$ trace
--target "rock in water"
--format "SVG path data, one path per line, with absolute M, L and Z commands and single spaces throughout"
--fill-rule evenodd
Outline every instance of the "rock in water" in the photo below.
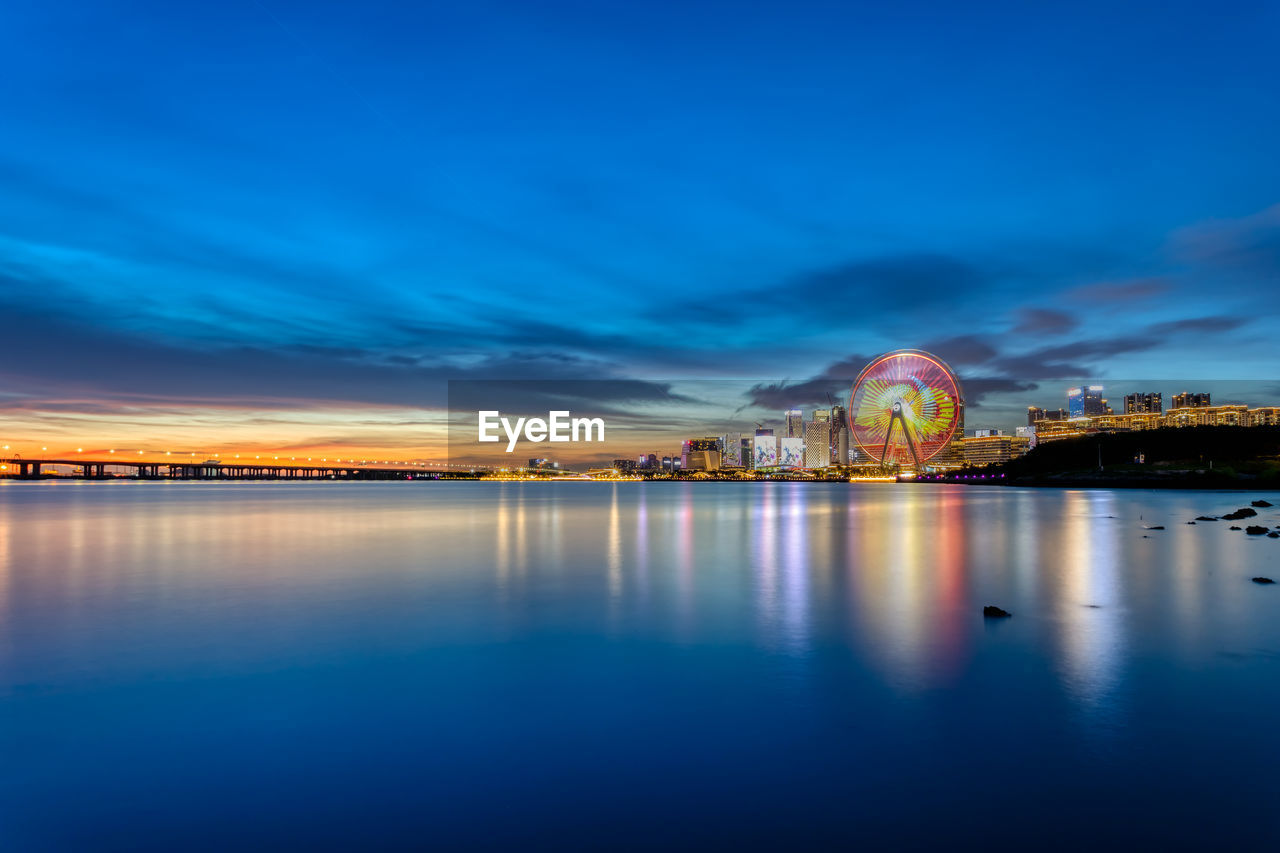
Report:
M 1164 530 L 1165 528 L 1162 524 L 1157 526 L 1149 526 L 1144 529 L 1151 530 Z
M 1012 614 L 999 607 L 988 605 L 989 606 L 984 606 L 983 611 L 984 618 L 1006 618 L 1011 617 Z
M 1219 520 L 1215 517 L 1199 516 L 1194 520 L 1199 521 L 1216 521 Z
M 1267 534 L 1268 538 L 1280 538 L 1280 532 L 1272 531 Z
M 1250 525 L 1245 528 L 1246 535 L 1262 535 L 1268 532 L 1266 527 Z
M 1251 506 L 1256 507 L 1265 508 L 1272 507 L 1273 504 L 1265 500 L 1256 500 L 1251 502 Z
M 1239 520 L 1245 518 L 1256 516 L 1257 510 L 1247 507 L 1237 509 L 1233 512 L 1223 515 L 1222 518 L 1228 520 Z
M 1233 525 L 1229 527 L 1229 530 L 1235 530 L 1237 531 L 1243 529 L 1239 526 Z
M 1255 577 L 1251 580 L 1257 584 L 1267 585 L 1268 584 L 1273 584 L 1276 582 L 1272 579 L 1267 577 Z

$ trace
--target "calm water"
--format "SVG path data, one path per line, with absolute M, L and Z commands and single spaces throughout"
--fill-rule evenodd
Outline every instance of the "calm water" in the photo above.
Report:
M 1280 833 L 1280 588 L 1254 585 L 1251 575 L 1280 576 L 1280 541 L 1185 521 L 1280 495 L 1027 490 L 933 486 L 625 483 L 116 484 L 0 483 L 0 850 L 416 846 L 754 847 L 862 841 L 881 847 L 970 847 L 985 839 L 1028 847 L 1277 848 Z M 1015 613 L 1011 621 L 984 623 L 980 607 L 991 602 Z M 1261 511 L 1267 526 L 1280 525 L 1279 509 Z

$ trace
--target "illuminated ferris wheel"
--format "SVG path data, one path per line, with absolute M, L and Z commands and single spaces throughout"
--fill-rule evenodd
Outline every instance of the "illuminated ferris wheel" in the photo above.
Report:
M 953 372 L 940 358 L 919 350 L 898 350 L 876 357 L 865 367 L 853 385 L 848 413 L 851 432 L 862 451 L 884 464 L 913 464 L 917 469 L 947 447 L 961 420 L 963 403 L 958 382 Z

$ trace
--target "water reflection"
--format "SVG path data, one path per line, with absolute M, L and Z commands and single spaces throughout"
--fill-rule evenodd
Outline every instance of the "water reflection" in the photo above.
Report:
M 1060 558 L 1062 584 L 1054 594 L 1060 629 L 1061 667 L 1066 687 L 1082 709 L 1092 712 L 1103 709 L 1118 679 L 1120 666 L 1124 655 L 1123 602 L 1119 573 L 1120 545 L 1118 534 L 1120 529 L 1114 520 L 1115 493 L 1100 491 L 1070 491 L 1065 494 L 1062 547 Z
M 1064 697 L 1088 715 L 1115 712 L 1136 636 L 1153 637 L 1186 659 L 1204 659 L 1208 643 L 1244 645 L 1255 602 L 1218 568 L 1247 565 L 1262 548 L 1213 524 L 1185 525 L 1184 520 L 1212 508 L 1197 496 L 916 487 L 778 484 L 652 484 L 461 484 L 434 491 L 276 489 L 272 486 L 143 488 L 24 485 L 0 488 L 0 610 L 12 651 L 14 631 L 29 630 L 55 646 L 74 635 L 58 632 L 81 621 L 89 636 L 113 613 L 172 598 L 187 603 L 207 620 L 223 617 L 197 594 L 215 590 L 217 602 L 243 601 L 247 612 L 273 611 L 281 625 L 310 620 L 309 605 L 338 592 L 368 600 L 395 591 L 429 621 L 443 618 L 430 603 L 460 585 L 500 603 L 509 630 L 555 618 L 608 625 L 610 635 L 638 633 L 680 643 L 738 643 L 799 659 L 826 645 L 842 644 L 887 686 L 911 692 L 954 685 L 1003 642 L 1031 650 L 1059 682 Z M 1000 603 L 1016 615 L 1006 624 L 983 623 L 981 606 Z M 42 613 L 51 629 L 43 633 L 31 614 Z

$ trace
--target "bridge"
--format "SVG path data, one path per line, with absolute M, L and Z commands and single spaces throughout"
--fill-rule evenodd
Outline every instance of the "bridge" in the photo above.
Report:
M 258 462 L 174 462 L 132 461 L 124 459 L 38 458 L 0 458 L 0 478 L 31 479 L 60 476 L 92 480 L 122 478 L 142 479 L 219 480 L 314 480 L 318 479 L 367 480 L 436 479 L 475 476 L 469 473 L 402 463 L 391 463 L 374 466 L 343 464 L 265 464 Z M 72 467 L 72 474 L 56 474 L 50 469 L 56 466 Z

